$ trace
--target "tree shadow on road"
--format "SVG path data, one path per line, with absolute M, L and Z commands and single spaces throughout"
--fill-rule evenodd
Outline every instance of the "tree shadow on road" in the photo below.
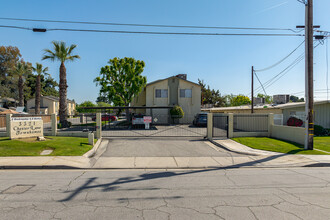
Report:
M 159 172 L 142 174 L 137 177 L 123 177 L 109 183 L 94 185 L 90 185 L 98 178 L 96 177 L 88 178 L 84 184 L 72 191 L 67 191 L 71 194 L 62 200 L 59 200 L 59 202 L 65 202 L 69 201 L 73 199 L 80 193 L 85 190 L 97 188 L 101 188 L 103 192 L 115 190 L 119 188 L 123 184 L 130 183 L 139 182 L 156 179 L 168 178 L 178 176 L 182 176 L 191 174 L 211 172 L 211 171 L 232 169 L 244 167 L 249 167 L 261 163 L 273 160 L 287 155 L 283 154 L 274 155 L 254 161 L 246 162 L 234 165 L 223 167 L 216 167 L 204 170 L 192 170 L 178 173 L 174 172 Z

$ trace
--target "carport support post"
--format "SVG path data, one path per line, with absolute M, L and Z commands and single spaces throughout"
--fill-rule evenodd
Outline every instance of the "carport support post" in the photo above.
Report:
M 233 121 L 234 121 L 233 113 L 228 113 L 228 138 L 233 138 L 233 131 L 234 129 L 233 130 L 234 125 Z
M 269 113 L 268 118 L 268 137 L 271 137 L 272 135 L 272 129 L 274 125 L 274 115 L 273 113 Z
M 99 139 L 101 138 L 102 126 L 102 120 L 101 113 L 96 113 L 96 138 Z
M 51 134 L 52 136 L 56 136 L 57 134 L 57 115 L 55 114 L 51 114 Z
M 11 120 L 12 114 L 6 114 L 6 132 L 8 137 L 10 137 L 11 123 L 10 124 Z
M 207 138 L 210 140 L 212 140 L 213 136 L 213 113 L 208 113 L 207 116 Z

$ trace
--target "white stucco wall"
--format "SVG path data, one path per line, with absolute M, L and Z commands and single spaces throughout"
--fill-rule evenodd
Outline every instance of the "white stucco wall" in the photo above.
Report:
M 321 125 L 321 126 L 326 128 L 330 128 L 330 103 L 326 103 L 322 104 L 316 104 L 314 107 L 315 121 L 315 125 Z M 299 107 L 289 108 L 283 109 L 283 121 L 285 125 L 287 121 L 290 117 L 290 113 L 299 112 L 305 112 L 305 107 L 301 106 L 303 107 Z

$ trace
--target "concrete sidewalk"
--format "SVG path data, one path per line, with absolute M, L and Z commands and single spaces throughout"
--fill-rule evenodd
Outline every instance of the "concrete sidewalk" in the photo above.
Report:
M 106 151 L 107 142 L 102 143 L 94 156 L 90 158 L 85 156 L 48 156 L 26 157 L 0 157 L 0 169 L 57 169 L 143 169 L 194 169 L 221 168 L 223 169 L 235 167 L 270 167 L 275 168 L 313 166 L 330 166 L 330 156 L 326 155 L 290 155 L 265 151 L 254 150 L 231 140 L 216 140 L 212 148 L 221 151 L 224 149 L 235 152 L 240 153 L 241 156 L 221 156 L 185 157 L 143 157 L 139 156 L 133 157 L 99 157 Z
M 321 157 L 317 158 L 308 156 L 284 155 L 253 156 L 231 157 L 102 157 L 96 160 L 95 158 L 88 158 L 81 156 L 58 156 L 52 157 L 48 156 L 40 157 L 0 157 L 0 169 L 82 169 L 200 169 L 211 168 L 254 167 L 275 167 L 279 168 L 290 167 L 315 166 L 325 166 L 327 163 L 330 167 L 330 162 L 329 158 Z

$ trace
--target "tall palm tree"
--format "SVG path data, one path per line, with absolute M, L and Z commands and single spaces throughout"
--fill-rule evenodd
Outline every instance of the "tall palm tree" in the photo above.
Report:
M 19 106 L 23 107 L 24 105 L 24 79 L 27 74 L 31 71 L 31 66 L 27 63 L 23 62 L 25 61 L 19 61 L 15 66 L 11 71 L 11 72 L 14 76 L 18 77 L 18 83 L 19 101 Z
M 45 49 L 45 54 L 42 59 L 43 60 L 49 59 L 49 60 L 53 61 L 58 60 L 56 61 L 60 61 L 60 78 L 59 87 L 60 103 L 59 110 L 60 122 L 64 128 L 68 126 L 67 119 L 67 84 L 66 73 L 65 62 L 68 61 L 73 61 L 80 58 L 80 56 L 78 55 L 72 55 L 72 51 L 78 46 L 76 45 L 71 45 L 67 47 L 65 42 L 61 41 L 54 41 L 52 42 L 53 46 L 53 51 L 48 49 Z
M 32 67 L 32 70 L 37 73 L 36 81 L 35 104 L 35 114 L 40 114 L 40 108 L 41 90 L 41 75 L 48 76 L 49 74 L 47 73 L 48 69 L 48 67 L 43 68 L 43 65 L 39 63 L 36 63 L 36 67 Z

